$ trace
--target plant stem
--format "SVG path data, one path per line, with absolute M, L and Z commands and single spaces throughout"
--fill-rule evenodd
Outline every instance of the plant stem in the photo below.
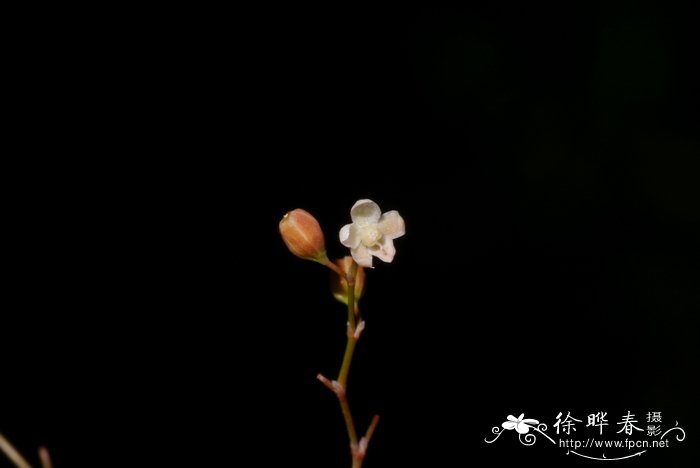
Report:
M 351 452 L 354 459 L 354 454 L 359 446 L 358 443 L 357 433 L 355 428 L 353 419 L 345 391 L 343 389 L 342 394 L 338 392 L 339 403 L 340 401 L 341 410 L 343 414 L 350 442 Z
M 48 450 L 44 447 L 40 447 L 39 452 L 40 459 L 42 464 L 42 468 L 53 468 L 53 467 L 50 456 Z
M 358 268 L 357 263 L 353 260 L 347 275 L 346 280 L 348 284 L 348 322 L 353 333 L 354 333 L 355 329 L 355 315 L 357 311 L 355 297 L 355 285 Z
M 364 326 L 355 299 L 355 286 L 358 266 L 354 259 L 345 278 L 347 282 L 347 309 L 348 313 L 347 328 L 347 342 L 343 359 L 337 380 L 332 382 L 319 373 L 317 377 L 321 382 L 335 393 L 338 398 L 349 438 L 352 461 L 352 468 L 361 468 L 365 455 L 367 446 L 380 417 L 375 416 L 366 434 L 362 439 L 358 439 L 357 433 L 347 397 L 347 381 L 357 341 Z M 332 268 L 330 263 L 326 265 L 342 277 L 337 268 Z
M 7 457 L 14 463 L 17 468 L 31 468 L 30 464 L 24 458 L 12 445 L 1 433 L 0 436 L 0 452 L 4 452 Z
M 348 287 L 348 318 L 347 341 L 345 352 L 337 381 L 342 388 L 342 394 L 338 394 L 342 412 L 345 420 L 351 447 L 354 450 L 358 445 L 358 439 L 348 401 L 346 396 L 347 382 L 349 372 L 355 347 L 357 340 L 354 335 L 356 326 L 355 321 L 355 280 L 358 267 L 354 259 L 346 277 Z
M 345 388 L 347 384 L 347 381 L 352 359 L 357 341 L 357 339 L 353 336 L 355 329 L 354 327 L 349 327 L 347 340 L 345 352 L 343 360 L 337 381 L 341 385 Z
M 347 342 L 343 360 L 337 381 L 344 389 L 347 385 L 347 380 L 357 339 L 355 336 L 356 324 L 355 309 L 355 281 L 358 267 L 357 263 L 353 260 L 352 264 L 348 272 L 346 279 L 348 286 L 347 308 L 348 314 L 348 319 Z
M 346 393 L 348 376 L 358 337 L 355 333 L 357 327 L 355 314 L 356 310 L 355 299 L 355 283 L 358 267 L 357 263 L 353 261 L 346 277 L 348 288 L 348 309 L 347 342 L 343 360 L 337 381 L 341 388 L 338 397 L 348 433 L 353 464 L 353 468 L 357 468 L 361 467 L 363 457 L 358 456 L 359 444 L 358 438 Z
M 341 269 L 326 257 L 326 258 L 319 262 L 333 271 L 341 277 L 341 278 L 345 276 L 345 275 Z

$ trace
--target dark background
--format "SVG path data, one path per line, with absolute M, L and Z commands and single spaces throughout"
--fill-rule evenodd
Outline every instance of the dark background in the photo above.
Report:
M 642 419 L 648 411 L 662 411 L 664 428 L 679 422 L 688 438 L 621 464 L 687 466 L 694 448 L 697 389 L 690 383 L 697 373 L 699 164 L 696 8 L 621 1 L 613 5 L 550 8 L 493 6 L 465 9 L 292 8 L 231 14 L 174 12 L 163 12 L 132 28 L 105 19 L 59 23 L 50 34 L 29 34 L 52 22 L 51 11 L 24 17 L 31 28 L 24 36 L 35 72 L 24 90 L 31 99 L 14 123 L 28 133 L 10 177 L 6 298 L 0 344 L 3 360 L 0 430 L 29 455 L 41 443 L 51 448 L 57 466 L 157 466 L 171 459 L 193 466 L 270 466 L 274 461 L 328 467 L 349 465 L 343 424 L 335 399 L 314 377 L 338 372 L 344 345 L 345 310 L 328 293 L 328 273 L 320 266 L 293 258 L 278 237 L 277 224 L 285 212 L 299 206 L 315 214 L 324 228 L 331 257 L 346 255 L 336 236 L 356 199 L 372 198 L 386 211 L 397 208 L 407 222 L 407 236 L 397 240 L 397 259 L 370 272 L 362 305 L 367 323 L 350 377 L 350 399 L 361 431 L 375 412 L 382 415 L 365 467 L 417 464 L 447 466 L 489 461 L 571 464 L 584 463 L 544 440 L 527 449 L 509 432 L 491 446 L 483 441 L 509 414 L 533 417 L 551 426 L 560 410 L 583 420 L 589 412 L 608 411 L 611 432 L 628 409 Z M 39 160 L 32 153 L 69 155 Z

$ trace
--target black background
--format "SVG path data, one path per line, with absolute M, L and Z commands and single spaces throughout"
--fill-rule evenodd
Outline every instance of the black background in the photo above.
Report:
M 362 303 L 367 323 L 350 376 L 349 397 L 361 429 L 376 411 L 382 418 L 364 466 L 426 465 L 452 466 L 485 461 L 586 464 L 544 440 L 523 448 L 509 432 L 491 446 L 483 441 L 510 414 L 535 418 L 551 426 L 560 410 L 583 420 L 589 412 L 608 411 L 611 428 L 629 409 L 641 421 L 648 411 L 662 411 L 664 428 L 677 422 L 687 430 L 687 440 L 620 464 L 687 466 L 698 438 L 692 431 L 698 390 L 691 385 L 697 371 L 699 163 L 695 9 L 620 1 L 614 5 L 551 8 L 493 6 L 464 9 L 374 9 L 290 7 L 281 10 L 229 13 L 160 12 L 131 31 L 139 16 L 115 25 L 97 15 L 90 21 L 59 22 L 51 34 L 24 34 L 36 71 L 18 96 L 30 99 L 13 123 L 25 132 L 18 167 L 9 171 L 6 302 L 3 308 L 0 430 L 29 455 L 42 443 L 51 449 L 57 466 L 158 466 L 171 459 L 195 466 L 270 466 L 273 462 L 327 467 L 349 465 L 342 419 L 334 397 L 314 377 L 337 373 L 344 348 L 345 311 L 328 293 L 328 274 L 321 266 L 293 258 L 278 237 L 277 224 L 285 212 L 299 206 L 313 213 L 324 227 L 330 256 L 346 255 L 336 236 L 356 199 L 372 198 L 385 210 L 398 209 L 408 226 L 392 265 L 375 262 Z M 52 21 L 50 11 L 23 17 L 36 31 Z

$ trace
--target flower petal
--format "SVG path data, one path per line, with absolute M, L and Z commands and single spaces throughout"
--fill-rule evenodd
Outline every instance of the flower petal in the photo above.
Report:
M 508 415 L 507 418 L 510 421 L 516 422 L 519 420 L 516 418 L 512 415 Z
M 525 434 L 529 432 L 529 426 L 525 425 L 527 424 L 518 423 L 515 428 L 518 433 L 521 434 Z
M 391 239 L 395 239 L 404 235 L 405 233 L 405 224 L 403 219 L 396 210 L 392 210 L 383 214 L 380 218 L 378 223 L 378 227 L 381 233 Z
M 393 244 L 393 240 L 388 237 L 382 237 L 382 238 L 377 248 L 370 249 L 371 254 L 378 257 L 383 261 L 388 263 L 392 262 L 396 252 Z
M 353 224 L 347 224 L 341 228 L 339 235 L 340 240 L 341 244 L 352 249 L 357 247 L 361 240 L 359 235 L 357 235 L 357 227 Z
M 353 258 L 360 266 L 372 268 L 372 256 L 369 249 L 360 243 L 356 248 L 351 248 L 351 254 Z
M 351 210 L 351 217 L 352 221 L 360 226 L 377 223 L 381 215 L 381 211 L 378 205 L 370 199 L 362 199 L 355 203 Z
M 523 423 L 531 425 L 538 425 L 539 423 L 539 421 L 534 419 L 523 419 L 522 422 Z
M 521 413 L 517 420 L 518 420 L 518 422 L 522 421 L 522 420 L 524 417 L 524 413 Z
M 515 428 L 516 427 L 516 423 L 514 422 L 504 422 L 503 424 L 502 422 L 502 427 L 507 430 L 511 430 Z

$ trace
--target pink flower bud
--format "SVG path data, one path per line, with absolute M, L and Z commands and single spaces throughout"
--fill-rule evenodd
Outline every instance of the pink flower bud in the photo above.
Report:
M 306 211 L 302 209 L 296 209 L 285 214 L 279 224 L 279 229 L 283 240 L 290 251 L 299 258 L 316 261 L 324 264 L 328 262 L 326 255 L 324 236 L 318 221 L 310 214 Z

